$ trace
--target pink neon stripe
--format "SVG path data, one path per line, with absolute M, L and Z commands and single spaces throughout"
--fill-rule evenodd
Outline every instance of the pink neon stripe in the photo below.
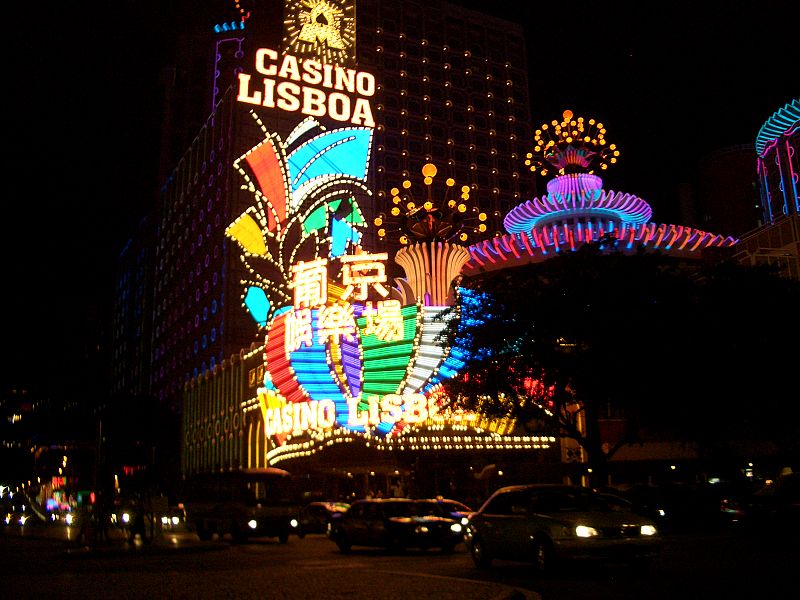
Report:
M 473 261 L 474 260 L 479 266 L 484 266 L 484 262 L 479 259 L 476 255 L 475 251 L 471 249 L 470 250 L 470 255 Z
M 556 225 L 553 225 L 552 230 L 553 240 L 553 244 L 557 250 L 560 250 L 560 246 L 557 232 Z
M 701 243 L 709 237 L 709 234 L 705 232 L 702 232 L 702 236 L 698 236 L 697 242 L 690 248 L 691 251 L 695 251 L 701 244 Z
M 683 230 L 683 226 L 680 226 L 676 229 L 674 225 L 671 227 L 673 231 L 673 235 L 671 240 L 668 243 L 669 246 L 672 246 L 677 238 L 682 234 Z
M 500 247 L 500 238 L 494 238 L 493 243 L 494 248 L 497 253 L 497 255 L 505 261 L 507 259 L 505 254 L 503 251 Z
M 661 227 L 660 225 L 657 232 L 658 234 L 655 244 L 656 247 L 660 246 L 664 236 L 666 233 L 666 225 L 662 223 Z
M 686 232 L 686 234 L 682 243 L 680 244 L 679 249 L 683 251 L 684 248 L 690 240 L 691 239 L 693 239 L 692 233 L 692 229 L 688 228 Z
M 496 264 L 496 260 L 491 256 L 491 252 L 489 248 L 488 247 L 488 241 L 485 240 L 482 245 L 483 245 L 484 254 L 485 256 L 491 263 Z
M 523 232 L 520 236 L 526 248 L 529 255 L 533 257 L 533 251 L 529 244 L 528 237 L 528 235 L 524 233 Z
M 512 234 L 509 239 L 509 245 L 514 256 L 518 259 L 520 258 L 520 255 L 516 247 L 517 240 L 516 239 L 514 235 Z
M 543 250 L 544 250 L 544 246 L 541 239 L 539 231 L 535 228 L 531 230 L 534 237 L 534 241 L 536 242 L 537 246 Z

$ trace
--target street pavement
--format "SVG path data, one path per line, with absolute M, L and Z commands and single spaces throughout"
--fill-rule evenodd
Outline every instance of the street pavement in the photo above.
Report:
M 396 584 L 387 586 L 387 576 L 393 575 L 386 572 L 359 571 L 358 577 L 347 577 L 344 587 L 341 572 L 334 569 L 322 569 L 314 572 L 313 588 L 318 591 L 313 595 L 320 600 L 333 600 L 359 598 L 374 600 L 396 600 L 400 598 L 435 598 L 443 600 L 542 600 L 538 593 L 494 582 L 479 581 L 421 573 L 404 572 L 393 574 L 399 576 L 394 581 L 402 581 L 401 590 Z M 68 527 L 44 526 L 25 530 L 5 528 L 0 535 L 2 545 L 13 544 L 12 537 L 44 540 L 61 545 L 61 555 L 66 558 L 79 559 L 83 557 L 124 561 L 133 556 L 161 556 L 182 554 L 186 555 L 225 551 L 228 547 L 225 543 L 199 541 L 193 533 L 184 530 L 166 531 L 147 544 L 138 539 L 131 542 L 120 529 L 110 529 L 106 540 L 90 544 L 75 540 L 75 530 Z M 305 584 L 300 585 L 289 575 L 285 581 L 275 580 L 273 590 L 280 589 L 280 600 L 307 600 L 309 591 Z M 14 582 L 9 580 L 2 586 L 8 590 L 14 589 Z

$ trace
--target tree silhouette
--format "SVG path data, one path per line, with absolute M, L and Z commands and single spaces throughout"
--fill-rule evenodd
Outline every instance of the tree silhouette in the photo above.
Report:
M 630 251 L 603 252 L 600 244 L 590 244 L 543 262 L 489 273 L 462 281 L 461 301 L 454 309 L 462 317 L 451 321 L 445 333 L 451 346 L 461 346 L 471 358 L 459 375 L 444 385 L 454 405 L 496 416 L 512 416 L 526 429 L 575 439 L 585 451 L 597 482 L 605 482 L 607 462 L 623 445 L 640 442 L 647 431 L 657 431 L 706 446 L 744 437 L 770 440 L 791 457 L 797 454 L 799 404 L 791 398 L 796 386 L 798 325 L 797 308 L 800 304 L 800 282 L 781 278 L 765 267 L 743 267 L 726 260 L 686 261 L 656 252 Z M 623 417 L 624 429 L 611 443 L 601 438 L 600 419 L 610 415 Z

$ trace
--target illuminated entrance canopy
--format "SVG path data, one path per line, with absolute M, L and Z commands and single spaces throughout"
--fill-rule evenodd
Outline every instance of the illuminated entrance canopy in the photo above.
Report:
M 375 95 L 376 87 L 374 75 L 336 65 L 324 64 L 313 58 L 302 59 L 290 54 L 281 55 L 273 49 L 261 48 L 255 54 L 255 71 L 264 77 L 260 82 L 252 80 L 252 75 L 240 72 L 237 101 L 267 108 L 276 108 L 288 112 L 296 112 L 315 117 L 328 117 L 334 120 L 367 127 L 374 127 L 375 123 L 369 98 Z

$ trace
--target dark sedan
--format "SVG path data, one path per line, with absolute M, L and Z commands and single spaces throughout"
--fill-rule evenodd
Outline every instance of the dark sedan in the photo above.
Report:
M 362 546 L 381 547 L 392 550 L 440 548 L 444 552 L 452 552 L 457 544 L 463 540 L 463 527 L 456 519 L 432 513 L 428 503 L 407 499 L 393 499 L 371 499 L 355 501 L 346 512 L 334 516 L 331 522 L 330 538 L 334 541 L 342 552 L 349 552 L 352 546 Z
M 660 542 L 654 522 L 630 511 L 624 503 L 610 502 L 588 488 L 550 484 L 530 484 L 504 487 L 496 491 L 469 520 L 466 535 L 467 545 L 477 567 L 488 568 L 494 559 L 530 562 L 535 572 L 545 572 L 561 559 L 589 559 L 624 560 L 639 568 L 645 567 L 660 553 Z

